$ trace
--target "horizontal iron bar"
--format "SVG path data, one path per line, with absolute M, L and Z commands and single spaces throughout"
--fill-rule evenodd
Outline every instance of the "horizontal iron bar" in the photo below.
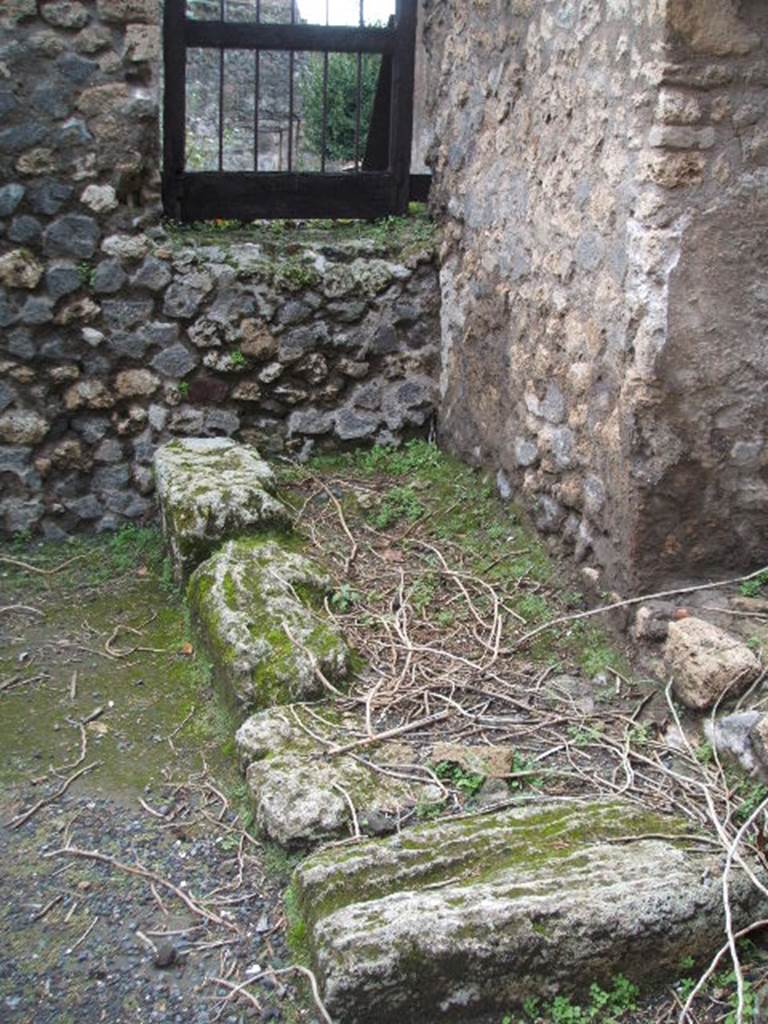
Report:
M 395 51 L 397 40 L 397 30 L 385 28 L 362 28 L 358 27 L 239 23 L 215 21 L 202 21 L 187 19 L 185 23 L 185 42 L 188 47 L 223 47 L 227 49 L 251 49 L 277 51 L 311 51 L 390 54 Z
M 390 173 L 366 172 L 352 174 L 291 173 L 284 172 L 194 172 L 182 174 L 180 184 L 180 218 L 186 222 L 219 218 L 243 220 L 285 218 L 375 218 L 392 214 L 397 184 Z

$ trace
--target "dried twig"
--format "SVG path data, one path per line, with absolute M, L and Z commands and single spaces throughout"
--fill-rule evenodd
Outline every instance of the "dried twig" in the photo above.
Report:
M 4 824 L 13 829 L 18 829 L 28 821 L 40 810 L 61 797 L 78 778 L 100 766 L 101 762 L 95 762 L 81 768 L 66 779 L 62 785 L 51 795 L 36 802 L 31 808 Z
M 0 556 L 0 563 L 10 565 L 36 574 L 48 576 L 56 574 L 68 566 L 79 560 L 86 558 L 87 554 L 80 554 L 72 557 L 54 568 L 46 569 L 31 564 L 8 556 Z
M 239 930 L 235 924 L 208 910 L 181 889 L 157 873 L 148 869 L 138 862 L 132 865 L 117 860 L 117 859 L 94 850 L 87 850 L 70 845 L 56 850 L 50 851 L 42 855 L 46 859 L 63 856 L 68 856 L 87 859 L 106 864 L 125 873 L 140 877 L 161 887 L 171 892 L 194 914 L 210 922 L 226 928 L 239 934 Z

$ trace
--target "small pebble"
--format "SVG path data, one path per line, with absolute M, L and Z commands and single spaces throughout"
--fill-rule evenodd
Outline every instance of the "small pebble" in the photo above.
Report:
M 166 941 L 159 944 L 153 958 L 154 966 L 159 969 L 163 969 L 171 966 L 177 961 L 177 948 L 171 943 Z

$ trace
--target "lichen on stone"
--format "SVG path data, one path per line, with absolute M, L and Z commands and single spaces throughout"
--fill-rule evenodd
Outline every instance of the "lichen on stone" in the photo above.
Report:
M 223 541 L 239 536 L 267 530 L 289 530 L 293 524 L 290 511 L 274 494 L 274 476 L 269 466 L 255 450 L 223 438 L 191 438 L 173 441 L 159 449 L 155 457 L 155 473 L 164 529 L 177 579 L 183 579 Z
M 342 682 L 348 673 L 348 652 L 342 639 L 321 611 L 324 596 L 330 592 L 330 580 L 307 558 L 272 539 L 248 538 L 227 542 L 221 550 L 199 566 L 190 579 L 187 595 L 199 630 L 213 662 L 218 677 L 237 708 L 248 711 L 315 697 L 323 691 L 318 668 L 328 680 Z

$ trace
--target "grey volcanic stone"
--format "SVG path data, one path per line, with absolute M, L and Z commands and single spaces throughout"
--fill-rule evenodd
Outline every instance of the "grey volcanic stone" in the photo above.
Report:
M 86 413 L 75 417 L 72 421 L 72 428 L 89 444 L 94 444 L 101 440 L 107 433 L 110 427 L 110 421 L 105 417 Z
M 0 413 L 4 412 L 7 407 L 16 399 L 16 395 L 12 388 L 8 386 L 8 384 L 0 380 Z
M 235 433 L 240 427 L 240 420 L 238 415 L 234 411 L 225 409 L 210 409 L 206 411 L 204 421 L 204 429 L 207 434 L 214 435 L 222 435 L 229 436 Z
M 282 305 L 279 309 L 277 315 L 277 322 L 282 325 L 294 325 L 300 323 L 305 320 L 311 315 L 312 311 L 311 307 L 305 303 L 297 300 L 290 300 Z
M 272 470 L 256 451 L 223 438 L 191 438 L 170 442 L 159 449 L 155 456 L 155 471 L 163 525 L 177 578 L 182 579 L 223 540 L 268 529 L 291 529 L 292 517 L 286 506 L 273 495 L 275 483 Z
M 178 380 L 186 375 L 198 364 L 198 360 L 183 344 L 175 344 L 157 354 L 152 361 L 152 367 L 164 375 Z
M 56 62 L 57 69 L 64 78 L 78 85 L 85 85 L 99 69 L 98 63 L 72 53 L 68 53 L 61 56 Z
M 70 115 L 73 111 L 72 94 L 71 88 L 67 89 L 61 87 L 61 83 L 53 84 L 43 82 L 36 86 L 32 93 L 31 102 L 35 109 L 47 116 L 54 119 L 62 119 Z
M 199 566 L 190 579 L 187 597 L 216 671 L 238 706 L 253 709 L 315 697 L 323 690 L 315 666 L 332 682 L 341 680 L 347 673 L 347 651 L 342 639 L 319 612 L 332 583 L 310 560 L 273 542 L 256 537 L 227 542 L 221 550 Z
M 92 284 L 92 290 L 98 294 L 113 294 L 119 291 L 127 281 L 127 276 L 119 260 L 115 259 L 108 259 L 100 262 L 93 273 Z
M 114 330 L 107 333 L 107 344 L 109 349 L 119 355 L 138 360 L 143 357 L 149 344 L 144 332 L 136 329 L 126 331 Z
M 46 270 L 45 278 L 46 288 L 51 297 L 56 300 L 79 289 L 82 283 L 80 272 L 75 263 L 63 262 L 51 263 Z
M 61 217 L 51 223 L 44 233 L 44 247 L 47 255 L 69 255 L 81 258 L 89 258 L 95 253 L 100 234 L 98 223 L 94 218 L 77 214 L 69 214 Z
M 346 408 L 338 411 L 335 418 L 335 432 L 341 440 L 355 440 L 369 437 L 374 434 L 382 419 L 377 415 L 356 412 Z
M 290 434 L 320 435 L 330 432 L 333 428 L 335 416 L 334 412 L 310 408 L 294 411 L 289 418 L 288 425 Z
M 0 217 L 7 217 L 12 215 L 16 209 L 24 195 L 26 189 L 23 185 L 16 183 L 13 183 L 0 187 Z
M 43 296 L 38 297 L 34 296 L 27 299 L 20 311 L 20 321 L 25 324 L 34 325 L 38 325 L 51 322 L 53 318 L 53 299 Z
M 59 212 L 62 207 L 71 197 L 74 191 L 72 187 L 66 183 L 54 180 L 46 180 L 30 188 L 30 199 L 34 213 L 52 216 Z
M 535 522 L 537 529 L 544 533 L 558 533 L 566 519 L 566 511 L 556 500 L 546 495 L 542 495 L 537 500 L 534 511 Z
M 78 498 L 65 499 L 63 503 L 66 508 L 81 520 L 86 521 L 94 520 L 100 518 L 104 512 L 104 508 L 97 498 L 92 493 Z
M 14 218 L 8 231 L 8 238 L 15 242 L 23 244 L 29 244 L 37 240 L 42 235 L 42 226 L 40 222 L 37 218 L 27 215 L 23 215 Z
M 163 314 L 168 317 L 185 319 L 193 317 L 197 311 L 203 298 L 203 293 L 192 284 L 186 284 L 182 282 L 177 282 L 169 286 L 165 294 L 163 309 Z
M 589 980 L 604 985 L 619 971 L 640 984 L 678 977 L 681 956 L 707 959 L 721 943 L 724 920 L 717 855 L 693 852 L 673 841 L 641 838 L 649 833 L 685 834 L 685 822 L 650 814 L 622 801 L 601 801 L 590 804 L 539 804 L 466 820 L 421 825 L 395 836 L 311 855 L 298 866 L 292 882 L 326 1007 L 337 1024 L 422 1024 L 426 1021 L 466 1022 L 495 1019 L 519 1009 L 525 999 L 583 994 Z M 733 878 L 732 898 L 736 928 L 750 920 L 761 898 L 743 874 Z M 605 840 L 634 834 L 638 839 L 618 845 Z
M 172 280 L 172 274 L 166 262 L 152 257 L 147 257 L 132 279 L 132 284 L 136 287 L 141 287 L 153 292 L 161 291 Z
M 0 152 L 9 153 L 16 153 L 36 146 L 46 138 L 46 128 L 39 123 L 29 122 L 0 131 Z
M 534 465 L 539 459 L 538 448 L 535 442 L 520 437 L 515 444 L 515 460 L 517 465 L 523 467 L 528 467 Z
M 103 304 L 103 315 L 106 322 L 117 329 L 128 330 L 146 323 L 152 315 L 153 303 L 151 299 L 124 299 L 107 300 Z

